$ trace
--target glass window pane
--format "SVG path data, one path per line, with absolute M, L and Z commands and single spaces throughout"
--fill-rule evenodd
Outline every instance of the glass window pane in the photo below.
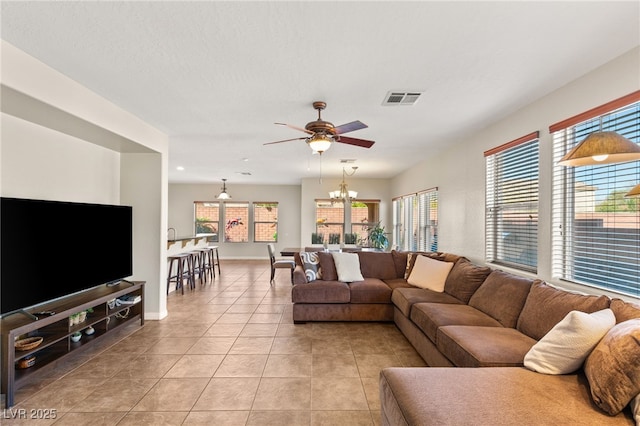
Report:
M 539 141 L 537 137 L 486 157 L 486 257 L 487 261 L 533 272 L 537 272 L 538 194 L 539 162 Z
M 253 203 L 254 211 L 254 242 L 277 242 L 278 222 L 278 203 Z
M 209 235 L 209 241 L 218 242 L 218 233 L 220 217 L 220 202 L 194 202 L 194 214 L 195 218 L 194 223 L 195 235 L 199 236 L 202 235 Z
M 316 204 L 316 230 L 315 235 L 312 235 L 312 244 L 340 244 L 344 230 L 344 205 L 342 202 L 318 201 Z
M 626 193 L 640 182 L 640 161 L 576 167 L 555 166 L 554 170 L 553 229 L 553 272 L 555 277 L 594 287 L 602 288 L 634 296 L 640 296 L 640 198 L 625 198 Z M 554 133 L 554 163 L 590 134 L 599 131 L 614 131 L 636 143 L 640 143 L 640 103 L 635 103 Z
M 248 230 L 249 203 L 225 203 L 225 242 L 249 242 Z

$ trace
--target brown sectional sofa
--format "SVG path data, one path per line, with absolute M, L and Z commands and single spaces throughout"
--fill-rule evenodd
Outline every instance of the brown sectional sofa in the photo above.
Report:
M 572 310 L 590 313 L 609 308 L 612 303 L 608 297 L 576 294 L 554 288 L 539 280 L 525 278 L 501 271 L 474 265 L 465 258 L 449 254 L 423 254 L 436 259 L 454 263 L 441 293 L 409 285 L 405 279 L 417 254 L 392 251 L 392 253 L 358 252 L 363 281 L 348 283 L 339 282 L 331 253 L 318 253 L 322 278 L 308 283 L 300 258 L 296 257 L 292 295 L 294 321 L 394 321 L 429 366 L 446 368 L 392 368 L 383 370 L 379 376 L 383 424 L 514 424 L 519 423 L 634 424 L 628 408 L 615 416 L 609 416 L 597 407 L 589 396 L 589 385 L 581 368 L 576 374 L 557 376 L 540 374 L 523 368 L 525 354 L 546 334 Z M 616 300 L 618 309 L 614 311 L 618 322 L 628 318 L 640 318 L 640 308 L 620 308 L 621 301 Z M 486 369 L 449 368 L 445 367 L 497 367 Z

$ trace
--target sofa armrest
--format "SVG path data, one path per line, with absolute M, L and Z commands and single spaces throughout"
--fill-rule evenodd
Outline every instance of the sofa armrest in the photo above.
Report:
M 304 270 L 302 266 L 298 265 L 297 264 L 293 272 L 293 284 L 306 284 L 307 282 L 306 275 Z

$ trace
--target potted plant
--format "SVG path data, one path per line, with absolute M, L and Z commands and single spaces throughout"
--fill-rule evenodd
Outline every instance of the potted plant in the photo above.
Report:
M 324 236 L 324 234 L 320 233 L 314 233 L 316 232 L 312 233 L 311 240 L 312 244 L 323 244 Z
M 75 332 L 70 336 L 72 341 L 74 342 L 78 342 L 81 339 L 82 335 L 78 330 L 77 332 Z
M 367 228 L 368 236 L 367 240 L 370 246 L 379 249 L 385 250 L 389 244 L 388 237 L 386 236 L 384 227 L 380 226 L 380 222 L 372 225 Z

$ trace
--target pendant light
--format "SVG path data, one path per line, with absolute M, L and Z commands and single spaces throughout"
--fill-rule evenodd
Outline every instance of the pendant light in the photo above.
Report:
M 222 178 L 223 183 L 222 192 L 217 196 L 217 200 L 218 199 L 224 200 L 231 199 L 231 196 L 227 193 L 226 184 L 227 179 Z
M 557 164 L 567 166 L 577 166 L 594 165 L 626 162 L 640 160 L 640 146 L 617 133 L 612 131 L 601 131 L 592 133 L 567 153 Z

